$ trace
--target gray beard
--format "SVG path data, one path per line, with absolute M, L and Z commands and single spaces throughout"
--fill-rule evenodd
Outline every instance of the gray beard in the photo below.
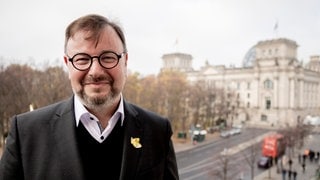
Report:
M 116 100 L 119 94 L 113 89 L 111 91 L 109 95 L 108 96 L 100 97 L 96 97 L 94 98 L 87 96 L 83 88 L 82 90 L 81 90 L 77 92 L 76 93 L 85 107 L 93 111 L 100 111 L 104 110 L 104 109 L 114 105 L 116 102 L 117 104 Z

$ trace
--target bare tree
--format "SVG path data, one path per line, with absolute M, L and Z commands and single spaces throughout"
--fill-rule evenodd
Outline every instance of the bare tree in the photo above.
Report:
M 218 167 L 217 167 L 212 171 L 210 173 L 214 178 L 212 179 L 226 180 L 235 179 L 239 174 L 239 172 L 236 164 L 231 161 L 231 155 L 228 148 L 225 148 L 223 152 L 222 151 L 218 157 Z
M 141 99 L 140 99 L 143 88 L 141 77 L 139 73 L 133 73 L 128 75 L 127 80 L 123 93 L 124 97 L 129 101 L 135 104 L 139 104 L 141 103 Z M 142 107 L 149 108 L 144 105 L 141 104 Z
M 67 72 L 64 71 L 62 67 L 61 67 L 55 66 L 57 67 L 49 67 L 43 71 L 37 72 L 33 78 L 32 86 L 30 91 L 31 97 L 30 103 L 32 103 L 35 107 L 36 108 L 45 106 L 67 98 L 71 96 L 72 92 L 71 87 L 69 81 Z
M 204 81 L 198 81 L 196 82 L 190 86 L 190 106 L 193 110 L 190 114 L 192 120 L 190 123 L 193 125 L 202 124 L 204 121 L 205 111 L 207 104 L 206 99 L 208 92 Z
M 32 78 L 35 71 L 26 65 L 22 66 L 13 64 L 13 65 L 9 66 L 0 73 L 0 80 L 1 84 L 0 93 L 0 107 L 1 107 L 0 111 L 1 119 L 3 127 L 3 134 L 6 134 L 9 123 L 9 118 L 13 115 L 18 113 L 25 112 L 29 110 L 30 100 L 31 98 L 30 93 L 30 89 L 32 89 Z
M 35 106 L 35 108 L 41 107 L 63 99 L 69 96 L 72 92 L 70 87 L 67 73 L 60 67 L 51 67 L 45 70 L 41 71 L 37 69 L 34 69 L 27 65 L 13 64 L 5 68 L 2 67 L 0 70 L 0 109 L 1 131 L 2 137 L 6 135 L 8 131 L 9 127 L 9 120 L 13 115 L 28 111 L 31 105 Z
M 254 172 L 256 165 L 256 163 L 258 158 L 261 154 L 261 142 L 258 138 L 257 140 L 256 138 L 258 134 L 258 131 L 256 130 L 252 132 L 251 136 L 253 141 L 250 143 L 249 147 L 249 151 L 246 155 L 244 152 L 242 152 L 245 160 L 248 165 L 250 169 L 250 174 L 251 180 L 253 180 L 255 175 L 254 176 Z
M 165 111 L 160 113 L 166 116 L 171 120 L 173 127 L 174 130 L 180 130 L 182 129 L 181 124 L 183 117 L 185 113 L 184 105 L 185 103 L 185 97 L 183 96 L 188 89 L 187 79 L 186 78 L 185 74 L 178 71 L 163 71 L 158 75 L 157 84 L 157 94 L 154 94 L 154 96 L 157 96 L 162 98 L 162 102 L 161 109 Z
M 289 159 L 292 159 L 294 155 L 295 151 L 294 151 L 296 146 L 299 150 L 302 146 L 303 148 L 304 140 L 309 134 L 310 134 L 312 130 L 312 126 L 308 125 L 305 125 L 301 123 L 298 123 L 297 126 L 293 127 L 294 126 L 287 126 L 286 128 L 279 130 L 279 133 L 283 135 L 285 144 L 288 154 Z

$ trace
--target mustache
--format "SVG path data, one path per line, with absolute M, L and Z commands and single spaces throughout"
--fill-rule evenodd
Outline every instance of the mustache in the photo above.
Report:
M 107 76 L 100 76 L 96 77 L 90 76 L 86 78 L 82 81 L 82 84 L 88 84 L 93 83 L 104 82 L 112 84 L 113 83 L 113 79 Z

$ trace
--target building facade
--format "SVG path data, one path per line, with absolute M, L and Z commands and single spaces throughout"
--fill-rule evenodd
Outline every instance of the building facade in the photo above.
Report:
M 161 70 L 177 70 L 183 72 L 188 72 L 193 71 L 192 64 L 192 59 L 193 59 L 191 55 L 183 53 L 178 53 L 178 52 L 176 53 L 166 54 L 162 56 L 163 64 L 163 66 Z
M 187 73 L 188 81 L 192 82 L 201 80 L 206 82 L 209 87 L 211 86 L 223 88 L 227 92 L 231 92 L 235 93 L 238 100 L 236 112 L 233 118 L 233 122 L 238 123 L 245 123 L 253 125 L 272 126 L 282 127 L 287 126 L 293 126 L 302 121 L 308 115 L 316 116 L 320 114 L 320 56 L 311 56 L 309 62 L 305 65 L 297 60 L 297 50 L 298 46 L 296 42 L 285 38 L 261 41 L 252 47 L 245 56 L 242 67 L 233 67 L 227 68 L 223 65 L 214 66 L 207 63 L 199 70 L 193 70 L 191 63 L 192 56 L 187 54 L 177 53 L 167 54 L 163 56 L 164 65 L 163 69 L 167 68 L 170 61 L 174 59 L 176 67 L 169 67 L 173 69 L 181 70 Z M 179 61 L 183 62 L 184 66 L 179 66 Z

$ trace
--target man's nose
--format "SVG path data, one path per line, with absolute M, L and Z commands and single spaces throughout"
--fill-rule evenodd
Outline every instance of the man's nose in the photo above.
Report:
M 100 65 L 99 60 L 97 57 L 94 57 L 92 60 L 92 64 L 89 70 L 91 72 L 100 72 L 104 70 L 105 68 Z

